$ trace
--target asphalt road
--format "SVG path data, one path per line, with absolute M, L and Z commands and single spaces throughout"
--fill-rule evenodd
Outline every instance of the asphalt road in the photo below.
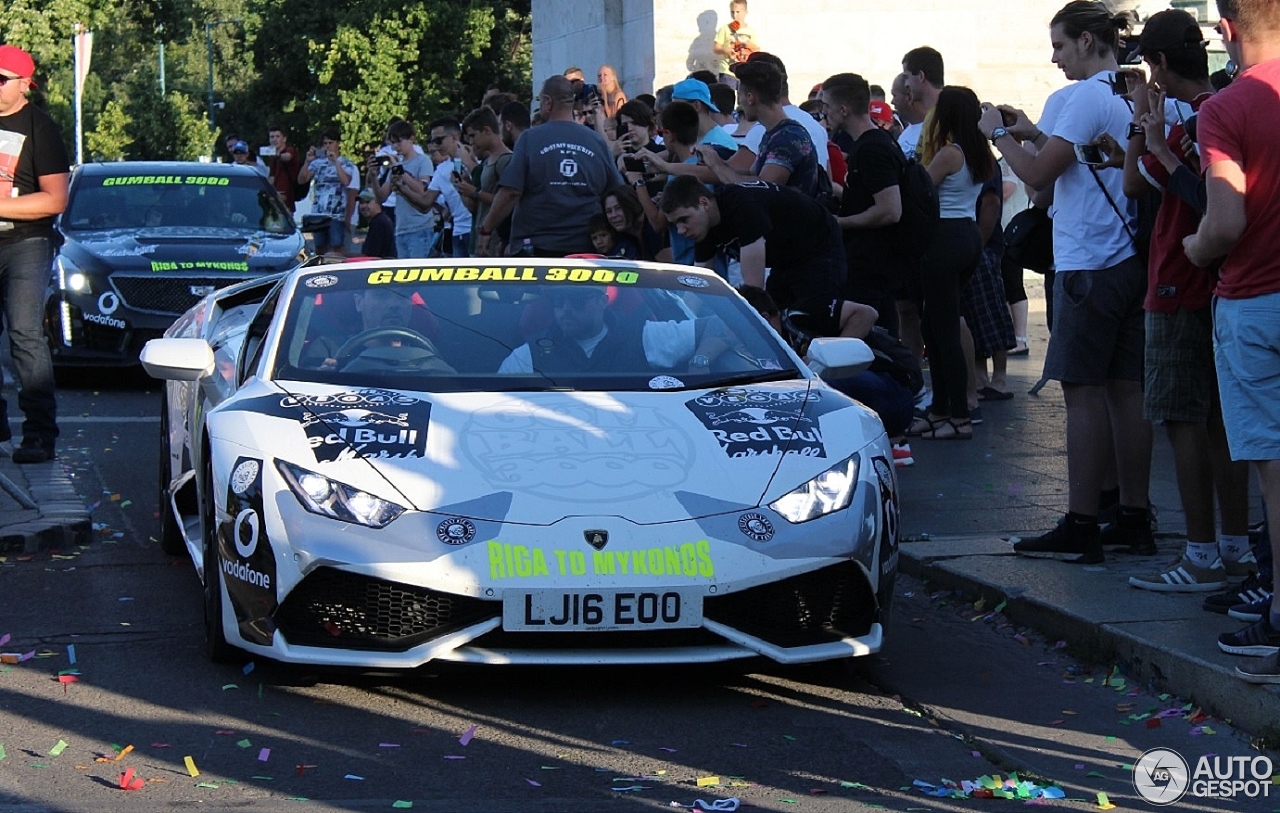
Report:
M 1071 800 L 1053 802 L 1054 807 L 1097 810 L 1099 790 L 1121 809 L 1149 809 L 1134 792 L 1127 769 L 1145 749 L 1211 736 L 1223 755 L 1251 753 L 1246 740 L 1221 721 L 1201 721 L 1176 698 L 1158 697 L 1109 678 L 1110 666 L 1074 662 L 1057 644 L 1010 625 L 994 608 L 974 607 L 902 579 L 886 651 L 855 669 L 826 665 L 787 670 L 759 663 L 730 668 L 548 669 L 455 668 L 402 675 L 317 673 L 264 663 L 213 666 L 203 658 L 197 581 L 189 563 L 164 556 L 155 540 L 158 388 L 138 378 L 110 375 L 62 393 L 63 455 L 94 514 L 96 543 L 82 549 L 0 561 L 0 631 L 38 652 L 30 662 L 0 666 L 0 811 L 158 810 L 197 804 L 204 809 L 317 810 L 406 809 L 440 811 L 655 810 L 736 796 L 744 810 L 835 812 L 883 807 L 896 810 L 967 810 L 1021 802 L 928 798 L 913 782 L 963 781 L 1011 771 L 1058 782 Z M 129 768 L 146 783 L 137 791 L 120 790 L 120 775 Z M 1274 810 L 1280 801 L 1232 802 L 1232 810 Z M 1222 804 L 1182 800 L 1179 810 L 1221 809 Z M 76 670 L 75 683 L 58 680 L 65 670 Z

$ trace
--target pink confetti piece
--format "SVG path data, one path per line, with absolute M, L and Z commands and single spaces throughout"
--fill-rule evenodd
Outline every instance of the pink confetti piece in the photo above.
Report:
M 541 783 L 531 779 L 526 778 L 525 780 L 530 786 L 535 787 L 542 787 Z
M 462 760 L 467 757 L 460 755 L 445 755 L 443 758 L 447 760 Z
M 384 742 L 379 744 L 378 748 L 397 748 L 402 747 L 397 743 L 388 743 Z
M 478 726 L 476 725 L 471 725 L 459 739 L 459 743 L 465 748 L 473 738 L 476 733 Z
M 162 748 L 170 748 L 173 746 L 169 743 L 157 742 L 150 743 L 150 747 L 159 749 Z
M 271 752 L 271 748 L 261 748 L 258 755 L 258 761 L 267 762 L 269 758 Z
M 747 744 L 743 743 L 731 743 L 730 745 L 733 747 L 745 748 L 749 747 Z
M 6 645 L 11 639 L 11 635 L 7 633 L 0 637 L 0 646 Z
M 232 730 L 228 730 L 224 729 L 222 730 L 216 730 L 214 735 L 234 735 L 236 731 Z

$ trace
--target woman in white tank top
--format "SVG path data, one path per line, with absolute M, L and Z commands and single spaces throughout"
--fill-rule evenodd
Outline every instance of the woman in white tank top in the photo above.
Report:
M 918 151 L 937 189 L 941 219 L 937 234 L 927 250 L 921 267 L 922 326 L 929 357 L 933 400 L 924 416 L 916 420 L 908 434 L 930 439 L 971 439 L 973 434 L 966 394 L 969 363 L 960 342 L 960 292 L 980 261 L 982 242 L 975 220 L 976 204 L 984 182 L 996 171 L 995 156 L 976 125 L 982 113 L 978 97 L 967 87 L 945 86 L 925 127 Z

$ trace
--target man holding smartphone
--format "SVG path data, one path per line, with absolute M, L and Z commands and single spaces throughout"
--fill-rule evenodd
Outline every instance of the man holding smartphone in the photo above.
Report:
M 1043 375 L 1061 381 L 1067 410 L 1068 512 L 1065 522 L 1042 536 L 1016 543 L 1014 549 L 1018 554 L 1094 564 L 1104 561 L 1104 542 L 1141 554 L 1156 553 L 1148 504 L 1152 431 L 1143 414 L 1143 301 L 1146 291 L 1146 267 L 1137 254 L 1122 172 L 1085 166 L 1078 161 L 1075 144 L 1096 144 L 1103 133 L 1123 142 L 1132 116 L 1125 100 L 1113 93 L 1119 31 L 1128 25 L 1127 17 L 1113 15 L 1103 3 L 1074 0 L 1054 14 L 1049 31 L 1053 62 L 1075 83 L 1050 96 L 1038 127 L 1020 111 L 988 106 L 978 126 L 1000 151 L 1015 174 L 1035 190 L 1053 189 L 1054 322 Z M 1118 473 L 1120 497 L 1117 519 L 1104 540 L 1098 522 L 1100 495 L 1112 463 Z M 1005 125 L 1004 115 L 1013 114 L 1013 125 Z M 1023 146 L 1023 142 L 1034 143 L 1035 152 Z
M 431 179 L 425 187 L 405 181 L 401 190 L 402 196 L 417 208 L 428 209 L 438 204 L 447 208 L 452 218 L 452 257 L 469 257 L 470 235 L 472 227 L 472 215 L 462 201 L 455 186 L 455 180 L 462 181 L 464 173 L 468 173 L 476 165 L 468 150 L 464 150 L 460 142 L 461 124 L 454 118 L 441 118 L 431 123 L 429 149 L 438 153 L 442 159 L 435 167 Z
M 395 233 L 396 253 L 399 258 L 425 258 L 430 257 L 435 244 L 438 216 L 430 206 L 418 207 L 403 192 L 407 185 L 416 184 L 421 188 L 422 178 L 429 177 L 434 168 L 429 158 L 421 152 L 415 141 L 416 131 L 409 121 L 397 120 L 388 125 L 387 140 L 393 151 L 392 156 L 383 156 L 380 152 L 370 157 L 367 166 L 367 182 L 381 204 L 393 194 L 410 201 L 410 206 L 398 207 L 395 219 Z M 382 173 L 381 159 L 390 158 L 393 162 L 389 172 Z

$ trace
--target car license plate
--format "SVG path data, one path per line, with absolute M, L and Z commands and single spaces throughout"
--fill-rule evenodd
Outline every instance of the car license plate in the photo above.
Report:
M 645 631 L 665 629 L 696 628 L 702 625 L 702 595 L 700 590 L 691 588 L 671 588 L 648 590 L 607 590 L 585 591 L 536 590 L 530 591 L 507 590 L 503 600 L 503 629 L 509 631 Z

